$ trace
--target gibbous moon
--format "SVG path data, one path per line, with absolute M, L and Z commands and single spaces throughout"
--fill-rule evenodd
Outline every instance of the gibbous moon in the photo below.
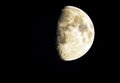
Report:
M 61 59 L 65 61 L 70 61 L 75 60 L 81 57 L 87 53 L 91 47 L 93 43 L 95 34 L 94 27 L 92 22 L 89 16 L 82 10 L 76 7 L 72 6 L 65 6 L 62 10 L 62 11 L 61 15 L 58 21 L 57 32 L 57 50 L 59 54 Z

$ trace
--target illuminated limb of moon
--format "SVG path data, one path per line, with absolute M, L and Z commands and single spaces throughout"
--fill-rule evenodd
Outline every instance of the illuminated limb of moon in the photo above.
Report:
M 68 61 L 75 60 L 81 57 L 89 50 L 92 45 L 94 38 L 95 33 L 94 31 L 94 27 L 92 22 L 88 15 L 82 10 L 76 7 L 71 6 L 67 6 L 62 10 L 62 14 L 58 22 L 57 37 L 57 49 L 62 60 Z

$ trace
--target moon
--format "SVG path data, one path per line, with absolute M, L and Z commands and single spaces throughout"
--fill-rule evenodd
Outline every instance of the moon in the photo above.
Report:
M 72 6 L 65 6 L 62 10 L 62 11 L 58 20 L 57 31 L 57 50 L 59 55 L 62 60 L 66 61 L 70 61 L 75 60 L 82 57 L 84 55 L 88 52 L 92 45 L 94 40 L 95 34 L 94 26 L 91 19 L 90 18 L 84 11 L 76 7 Z

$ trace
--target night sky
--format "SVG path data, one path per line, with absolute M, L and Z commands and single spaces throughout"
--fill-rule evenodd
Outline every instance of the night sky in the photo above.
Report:
M 101 26 L 99 22 L 99 19 L 98 4 L 96 0 L 95 1 L 91 0 L 52 0 L 44 1 L 46 0 L 41 0 L 41 2 L 33 4 L 32 7 L 32 66 L 36 69 L 42 70 L 50 72 L 81 72 L 81 69 L 85 67 L 88 69 L 95 70 L 96 70 L 103 64 L 104 60 L 104 59 L 101 58 L 104 56 L 105 50 L 104 36 L 105 30 L 104 32 L 102 27 L 101 29 Z M 82 57 L 78 59 L 73 61 L 67 62 L 61 60 L 56 49 L 56 34 L 58 18 L 60 17 L 61 11 L 66 5 L 69 5 L 77 7 L 81 9 L 87 13 L 93 22 L 95 30 L 95 38 L 92 46 L 90 50 Z

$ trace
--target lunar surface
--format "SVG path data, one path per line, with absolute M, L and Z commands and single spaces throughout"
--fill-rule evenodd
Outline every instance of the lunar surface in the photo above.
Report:
M 65 6 L 62 10 L 61 16 L 60 17 L 58 21 L 57 32 L 57 49 L 61 59 L 65 61 L 70 61 L 75 60 L 81 57 L 87 53 L 91 47 L 92 46 L 95 34 L 94 27 L 92 22 L 89 16 L 82 10 L 76 7 L 72 6 Z

